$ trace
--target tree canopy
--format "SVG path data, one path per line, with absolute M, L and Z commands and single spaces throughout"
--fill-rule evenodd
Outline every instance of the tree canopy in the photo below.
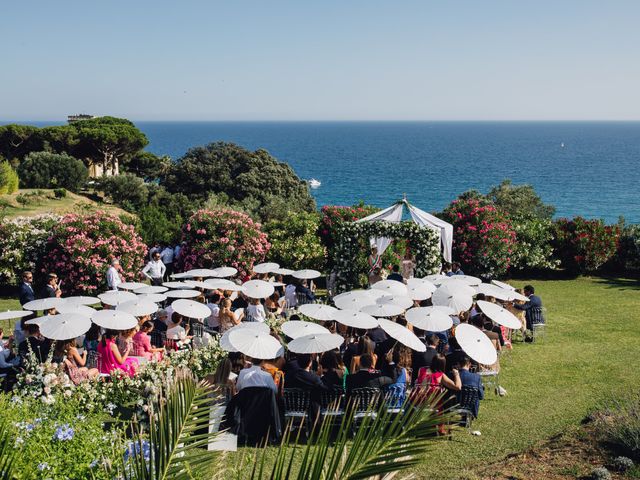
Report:
M 504 179 L 499 186 L 493 186 L 485 197 L 492 202 L 504 212 L 513 218 L 534 218 L 550 220 L 555 213 L 555 207 L 551 205 L 545 204 L 532 186 L 527 184 L 519 185 L 514 185 L 510 179 Z

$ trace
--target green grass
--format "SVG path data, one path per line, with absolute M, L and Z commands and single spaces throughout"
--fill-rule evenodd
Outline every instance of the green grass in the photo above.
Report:
M 481 405 L 479 418 L 472 427 L 482 432 L 480 438 L 459 431 L 452 441 L 437 442 L 427 453 L 423 464 L 413 471 L 418 478 L 460 478 L 466 473 L 472 473 L 475 467 L 499 460 L 510 454 L 522 451 L 559 433 L 576 428 L 582 419 L 607 399 L 624 395 L 640 386 L 639 352 L 640 331 L 640 283 L 623 280 L 618 281 L 592 278 L 580 278 L 575 280 L 531 281 L 541 296 L 547 309 L 548 322 L 545 342 L 540 344 L 516 344 L 511 358 L 503 362 L 500 382 L 508 391 L 507 397 L 497 397 L 491 391 Z
M 21 308 L 18 300 L 14 299 L 0 298 L 0 312 L 10 310 L 21 310 Z M 0 326 L 4 331 L 5 338 L 12 334 L 13 328 L 14 320 L 0 320 Z

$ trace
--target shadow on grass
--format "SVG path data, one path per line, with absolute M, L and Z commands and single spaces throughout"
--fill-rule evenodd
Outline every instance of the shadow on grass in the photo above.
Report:
M 593 279 L 599 284 L 604 285 L 608 288 L 612 288 L 620 290 L 640 290 L 640 279 L 625 278 L 609 277 L 602 277 Z

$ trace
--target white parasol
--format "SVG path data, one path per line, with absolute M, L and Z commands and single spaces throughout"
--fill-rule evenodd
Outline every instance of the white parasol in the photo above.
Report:
M 491 280 L 491 283 L 501 288 L 508 290 L 514 291 L 517 289 L 516 288 L 507 283 L 497 280 Z
M 286 321 L 281 326 L 282 332 L 289 337 L 294 339 L 300 337 L 311 334 L 327 334 L 331 332 L 321 325 L 311 322 L 295 320 L 293 321 Z
M 298 311 L 304 315 L 311 318 L 316 320 L 327 321 L 333 320 L 336 312 L 339 310 L 331 306 L 322 304 L 303 304 L 298 307 Z
M 421 352 L 426 351 L 426 346 L 415 334 L 405 327 L 392 321 L 384 319 L 378 319 L 380 326 L 388 335 L 404 345 L 416 351 Z
M 74 304 L 65 302 L 58 307 L 56 307 L 57 312 L 61 314 L 75 314 L 84 316 L 90 318 L 97 310 L 93 308 L 86 305 Z
M 216 287 L 212 287 L 211 284 L 204 281 L 188 280 L 184 280 L 184 283 L 187 284 L 189 288 L 194 289 L 198 288 L 212 290 Z
M 166 294 L 160 293 L 149 293 L 145 294 L 140 294 L 139 297 L 141 299 L 156 303 L 160 303 L 165 301 L 167 298 Z
M 100 303 L 100 299 L 98 297 L 90 296 L 72 296 L 64 298 L 65 303 L 69 304 L 84 305 L 95 305 Z
M 415 282 L 407 284 L 407 296 L 413 300 L 420 301 L 425 300 L 431 298 L 436 288 L 432 283 L 427 281 L 424 281 L 420 283 Z
M 36 311 L 44 311 L 49 310 L 58 306 L 66 301 L 60 298 L 50 297 L 52 298 L 47 298 L 39 299 L 28 302 L 23 305 L 23 309 L 27 310 Z
M 118 285 L 118 289 L 123 290 L 131 291 L 134 290 L 147 286 L 146 284 L 139 282 L 123 282 Z
M 91 321 L 87 316 L 76 314 L 61 314 L 51 316 L 44 322 L 40 324 L 40 333 L 47 338 L 60 341 L 73 339 L 87 332 L 91 326 Z
M 422 330 L 430 332 L 440 332 L 448 330 L 453 326 L 453 322 L 450 316 L 443 311 L 432 307 L 417 307 L 406 311 L 405 316 L 406 320 L 414 326 Z
M 138 325 L 138 321 L 135 316 L 127 312 L 115 310 L 99 310 L 91 318 L 92 322 L 104 328 L 114 330 L 127 330 L 135 327 Z
M 222 278 L 231 277 L 237 274 L 238 272 L 239 271 L 235 268 L 231 267 L 219 267 L 212 270 L 215 272 L 215 277 Z
M 279 263 L 271 262 L 267 262 L 263 263 L 260 263 L 253 266 L 253 272 L 260 274 L 275 273 L 280 267 Z
M 455 337 L 462 350 L 471 358 L 477 362 L 484 365 L 493 365 L 497 360 L 497 353 L 493 344 L 486 334 L 476 327 L 468 324 L 461 324 L 456 327 L 455 333 Z
M 398 281 L 392 280 L 383 280 L 373 284 L 370 288 L 384 291 L 386 294 L 406 296 L 407 294 L 407 287 L 402 283 Z
M 473 276 L 467 275 L 453 275 L 455 276 L 447 277 L 447 278 L 451 280 L 454 280 L 461 281 L 471 286 L 476 286 L 481 284 L 482 280 L 479 278 Z
M 217 269 L 206 269 L 194 269 L 184 272 L 184 276 L 181 278 L 198 278 L 196 277 L 203 278 L 214 277 L 218 276 L 216 270 Z
M 335 306 L 340 309 L 359 310 L 366 306 L 371 305 L 375 305 L 375 299 L 359 296 L 343 296 L 345 297 L 335 298 L 335 296 L 333 300 Z
M 173 289 L 188 289 L 190 288 L 188 284 L 183 281 L 171 281 L 167 282 L 163 282 L 162 286 Z
M 431 274 L 433 275 L 428 275 L 422 279 L 429 281 L 435 285 L 438 285 L 445 281 L 449 278 L 447 275 L 441 274 Z
M 262 332 L 252 329 L 242 328 L 244 329 L 236 329 L 230 332 L 228 336 L 228 342 L 234 349 L 252 358 L 263 359 L 270 359 L 277 358 L 282 353 L 282 346 L 279 341 L 267 333 Z
M 320 271 L 309 269 L 304 269 L 296 271 L 295 271 L 291 274 L 294 278 L 303 279 L 313 279 L 318 278 L 322 275 Z
M 206 280 L 205 281 L 210 287 L 218 290 L 229 291 L 242 291 L 242 286 L 239 285 L 230 280 L 218 278 L 215 278 Z
M 171 305 L 174 311 L 186 317 L 194 319 L 203 319 L 209 317 L 211 314 L 211 310 L 205 305 L 201 303 L 191 300 L 181 299 L 173 302 Z
M 458 315 L 456 314 L 460 312 L 455 312 L 454 309 L 448 306 L 439 305 L 435 305 L 431 307 L 435 310 L 438 310 L 443 312 L 447 314 L 448 315 Z
M 17 310 L 13 311 L 7 310 L 8 311 L 0 312 L 0 320 L 19 319 L 30 315 L 34 315 L 32 311 L 26 311 L 22 310 L 22 311 Z
M 181 289 L 179 290 L 175 290 L 167 291 L 164 295 L 168 298 L 181 299 L 185 299 L 194 298 L 199 296 L 203 293 L 195 290 L 185 289 Z
M 179 273 L 175 273 L 170 275 L 171 278 L 174 279 L 180 279 L 191 278 L 190 274 L 186 272 L 181 272 Z
M 243 322 L 227 330 L 220 338 L 220 347 L 224 350 L 230 352 L 238 352 L 235 348 L 231 346 L 228 339 L 230 332 L 239 329 L 246 328 L 255 330 L 264 333 L 269 334 L 269 328 L 267 324 L 260 322 Z
M 161 294 L 167 291 L 169 287 L 163 286 L 145 286 L 134 290 L 134 293 L 139 294 Z
M 366 305 L 359 310 L 376 318 L 381 317 L 391 317 L 396 316 L 401 314 L 406 310 L 402 307 L 394 304 L 376 304 L 372 305 Z
M 148 300 L 143 299 L 138 297 L 134 300 L 121 303 L 116 306 L 116 310 L 123 311 L 131 314 L 136 317 L 140 317 L 150 315 L 157 312 L 158 308 L 157 304 Z
M 516 292 L 510 290 L 504 289 L 495 285 L 484 283 L 475 287 L 478 294 L 482 294 L 486 296 L 495 298 L 499 300 L 507 301 L 513 298 Z
M 285 276 L 290 275 L 294 274 L 294 270 L 286 268 L 277 268 L 273 273 Z
M 399 306 L 405 309 L 411 308 L 414 304 L 413 300 L 407 296 L 393 295 L 384 295 L 376 299 L 376 303 L 384 305 L 385 304 L 390 304 Z
M 247 297 L 260 299 L 269 297 L 273 294 L 275 290 L 273 285 L 267 282 L 260 280 L 250 280 L 242 285 L 242 290 Z
M 360 311 L 347 309 L 348 310 L 337 310 L 334 315 L 334 320 L 346 326 L 361 329 L 372 329 L 378 327 L 379 323 L 373 316 Z
M 469 310 L 471 308 L 473 301 L 473 293 L 468 292 L 473 288 L 460 282 L 450 281 L 451 282 L 446 282 L 437 288 L 432 297 L 433 306 L 434 305 L 450 306 L 456 313 Z
M 138 297 L 134 293 L 121 291 L 108 291 L 97 296 L 103 304 L 111 306 L 115 306 L 121 303 L 134 300 Z
M 511 329 L 520 329 L 522 325 L 521 321 L 514 315 L 500 305 L 481 300 L 477 301 L 477 305 L 486 316 L 496 323 Z
M 339 348 L 344 341 L 341 335 L 329 333 L 315 333 L 296 338 L 287 344 L 287 348 L 292 352 L 300 354 L 305 354 L 320 353 Z

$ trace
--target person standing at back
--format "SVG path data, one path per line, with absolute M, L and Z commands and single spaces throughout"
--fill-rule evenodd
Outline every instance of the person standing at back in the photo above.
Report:
M 161 259 L 161 255 L 159 252 L 155 252 L 152 258 L 142 270 L 142 274 L 150 280 L 152 285 L 157 286 L 161 285 L 166 271 L 166 267 Z
M 47 283 L 44 288 L 42 292 L 42 298 L 57 298 L 61 297 L 62 293 L 58 285 L 57 281 L 58 277 L 55 273 L 49 273 L 47 279 Z
M 162 263 L 165 265 L 166 269 L 164 275 L 164 279 L 169 280 L 171 275 L 174 271 L 173 265 L 174 261 L 174 249 L 168 245 L 165 245 L 160 254 Z
M 110 266 L 107 271 L 106 275 L 107 281 L 107 285 L 109 290 L 118 290 L 118 286 L 122 283 L 122 279 L 120 274 L 118 270 L 120 263 L 118 259 L 113 259 Z
M 22 275 L 22 282 L 19 288 L 19 301 L 21 306 L 31 301 L 35 300 L 35 293 L 32 286 L 33 278 L 33 274 L 29 271 L 25 271 Z

